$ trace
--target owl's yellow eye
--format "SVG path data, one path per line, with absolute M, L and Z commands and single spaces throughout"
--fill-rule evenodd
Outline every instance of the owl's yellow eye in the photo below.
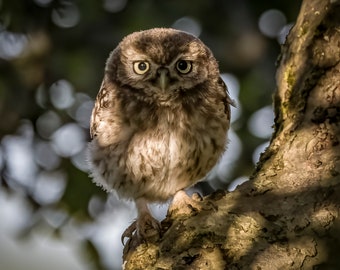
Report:
M 146 61 L 136 61 L 138 62 L 134 62 L 133 67 L 135 73 L 139 75 L 143 75 L 144 74 L 149 70 L 150 66 L 148 62 Z
M 184 60 L 179 60 L 176 64 L 176 68 L 180 73 L 185 74 L 189 73 L 191 71 L 192 67 L 192 63 L 190 61 Z

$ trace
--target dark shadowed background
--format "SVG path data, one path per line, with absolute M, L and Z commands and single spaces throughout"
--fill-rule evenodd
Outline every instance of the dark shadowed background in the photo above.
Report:
M 232 110 L 232 127 L 228 151 L 208 177 L 208 181 L 202 182 L 188 192 L 197 191 L 205 195 L 217 189 L 233 189 L 250 175 L 259 156 L 268 143 L 272 131 L 273 117 L 271 97 L 275 88 L 275 64 L 286 35 L 296 18 L 300 5 L 299 1 L 243 0 L 197 0 L 193 1 L 171 0 L 103 0 L 93 1 L 41 0 L 0 0 L 0 208 L 0 269 L 12 270 L 69 269 L 121 269 L 121 259 L 122 247 L 119 236 L 137 214 L 132 203 L 119 201 L 114 195 L 108 196 L 91 182 L 88 176 L 85 152 L 89 136 L 89 120 L 94 101 L 102 79 L 104 65 L 109 53 L 124 36 L 134 31 L 157 27 L 172 27 L 189 32 L 197 36 L 210 47 L 219 62 L 222 76 L 228 86 L 231 97 L 237 102 L 237 108 Z M 163 219 L 167 208 L 166 204 L 151 207 L 158 218 Z

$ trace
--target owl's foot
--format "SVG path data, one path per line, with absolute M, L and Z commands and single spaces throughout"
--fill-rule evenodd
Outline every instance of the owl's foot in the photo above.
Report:
M 131 245 L 133 243 L 134 246 L 138 246 L 140 244 L 144 242 L 156 242 L 160 237 L 160 229 L 161 231 L 160 223 L 149 214 L 145 214 L 141 216 L 128 227 L 124 232 L 121 237 L 121 240 L 124 245 L 124 242 L 125 238 L 129 238 L 125 245 Z
M 123 245 L 125 238 L 129 238 L 128 239 L 124 247 L 124 256 L 137 248 L 141 244 L 146 242 L 153 243 L 157 242 L 160 238 L 161 232 L 161 227 L 159 221 L 152 217 L 152 216 L 148 209 L 145 201 L 141 199 L 136 201 L 136 205 L 138 210 L 138 216 L 137 220 L 132 223 L 123 233 L 121 238 Z
M 140 239 L 143 239 L 150 242 L 156 242 L 160 237 L 160 233 L 161 227 L 159 221 L 152 217 L 150 213 L 145 213 L 141 215 L 140 215 L 137 221 L 137 234 Z
M 203 199 L 200 194 L 196 193 L 195 193 L 190 197 L 182 190 L 181 190 L 176 193 L 170 206 L 168 211 L 172 216 L 172 214 L 179 215 L 194 215 L 194 214 L 203 210 L 211 210 L 213 207 L 209 204 L 203 203 Z
M 150 240 L 152 241 L 150 242 L 155 242 L 151 240 L 158 240 L 159 239 L 160 229 L 161 231 L 160 223 L 155 219 L 149 213 L 145 213 L 147 214 L 142 215 L 127 228 L 122 235 L 121 240 L 123 244 L 124 242 L 125 237 L 126 238 L 130 239 L 134 237 L 140 238 L 140 242 Z

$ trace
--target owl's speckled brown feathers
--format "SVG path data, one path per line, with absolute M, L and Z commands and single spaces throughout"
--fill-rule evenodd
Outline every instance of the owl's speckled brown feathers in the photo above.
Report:
M 225 148 L 227 131 L 229 127 L 231 101 L 219 73 L 218 65 L 210 50 L 197 38 L 187 33 L 171 29 L 158 28 L 131 34 L 126 37 L 111 54 L 107 62 L 103 82 L 92 113 L 91 126 L 92 141 L 89 148 L 90 167 L 94 181 L 108 191 L 116 191 L 120 197 L 135 200 L 139 211 L 139 219 L 144 213 L 149 214 L 146 206 L 146 202 L 165 201 L 177 192 L 194 184 L 205 176 L 217 162 Z

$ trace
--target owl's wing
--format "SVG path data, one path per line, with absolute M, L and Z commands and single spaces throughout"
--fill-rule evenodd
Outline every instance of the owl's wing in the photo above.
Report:
M 234 107 L 236 107 L 236 104 L 235 100 L 231 99 L 228 89 L 222 78 L 220 76 L 218 83 L 222 86 L 225 91 L 226 95 L 226 97 L 224 101 L 225 106 L 225 110 L 226 114 L 230 117 L 230 105 Z
M 92 139 L 96 136 L 99 130 L 102 120 L 104 113 L 105 115 L 105 110 L 106 110 L 113 107 L 114 100 L 112 96 L 113 94 L 108 87 L 107 84 L 105 77 L 104 78 L 99 91 L 97 95 L 94 107 L 92 111 L 90 127 L 90 135 Z

